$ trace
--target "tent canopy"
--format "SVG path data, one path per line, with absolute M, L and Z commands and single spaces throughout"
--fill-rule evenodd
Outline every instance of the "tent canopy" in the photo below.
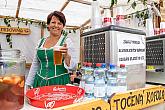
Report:
M 46 21 L 47 15 L 51 12 L 55 10 L 61 11 L 65 14 L 67 22 L 66 21 L 66 26 L 81 27 L 82 27 L 89 23 L 90 22 L 91 12 L 91 4 L 92 0 L 0 0 L 0 15 L 4 16 L 8 16 L 33 19 L 39 20 Z M 110 5 L 110 0 L 98 0 L 100 4 L 101 7 L 106 7 Z

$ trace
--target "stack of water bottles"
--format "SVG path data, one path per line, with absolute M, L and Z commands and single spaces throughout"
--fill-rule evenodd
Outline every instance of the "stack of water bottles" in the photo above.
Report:
M 123 92 L 127 91 L 127 71 L 126 67 L 124 64 L 120 64 L 120 66 L 119 67 L 115 65 L 111 64 L 110 63 L 108 67 L 105 63 L 96 63 L 96 68 L 92 68 L 92 63 L 83 62 L 83 66 L 81 69 L 82 75 L 80 83 L 80 87 L 84 89 L 85 89 L 86 93 L 85 93 L 87 98 L 101 98 L 105 100 L 106 100 L 113 94 L 119 92 Z
M 82 72 L 82 77 L 80 83 L 80 87 L 86 90 L 85 91 L 86 96 L 92 98 L 93 97 L 94 89 L 93 90 L 94 86 L 94 80 L 93 73 L 94 69 L 92 67 L 92 63 L 83 62 L 85 63 L 83 63 Z

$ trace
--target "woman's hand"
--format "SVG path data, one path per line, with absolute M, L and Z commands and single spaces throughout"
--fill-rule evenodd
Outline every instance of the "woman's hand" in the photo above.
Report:
M 33 87 L 29 85 L 25 85 L 25 90 L 26 92 L 31 89 L 33 88 Z
M 67 66 L 70 66 L 70 63 L 71 57 L 68 53 L 68 51 L 67 44 L 64 44 L 63 47 L 60 48 L 60 50 L 62 53 L 64 57 L 65 62 Z
M 63 55 L 67 54 L 68 52 L 67 44 L 64 44 L 64 45 L 60 47 L 60 51 L 61 51 Z

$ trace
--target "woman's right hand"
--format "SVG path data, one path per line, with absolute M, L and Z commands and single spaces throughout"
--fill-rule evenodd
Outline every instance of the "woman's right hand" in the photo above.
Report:
M 31 85 L 25 85 L 26 92 L 34 87 L 31 86 Z

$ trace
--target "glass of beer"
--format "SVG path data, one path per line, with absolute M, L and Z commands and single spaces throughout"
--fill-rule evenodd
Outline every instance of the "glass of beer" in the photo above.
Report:
M 63 46 L 55 46 L 54 51 L 54 65 L 61 65 L 62 63 L 62 51 L 61 53 L 60 48 Z

